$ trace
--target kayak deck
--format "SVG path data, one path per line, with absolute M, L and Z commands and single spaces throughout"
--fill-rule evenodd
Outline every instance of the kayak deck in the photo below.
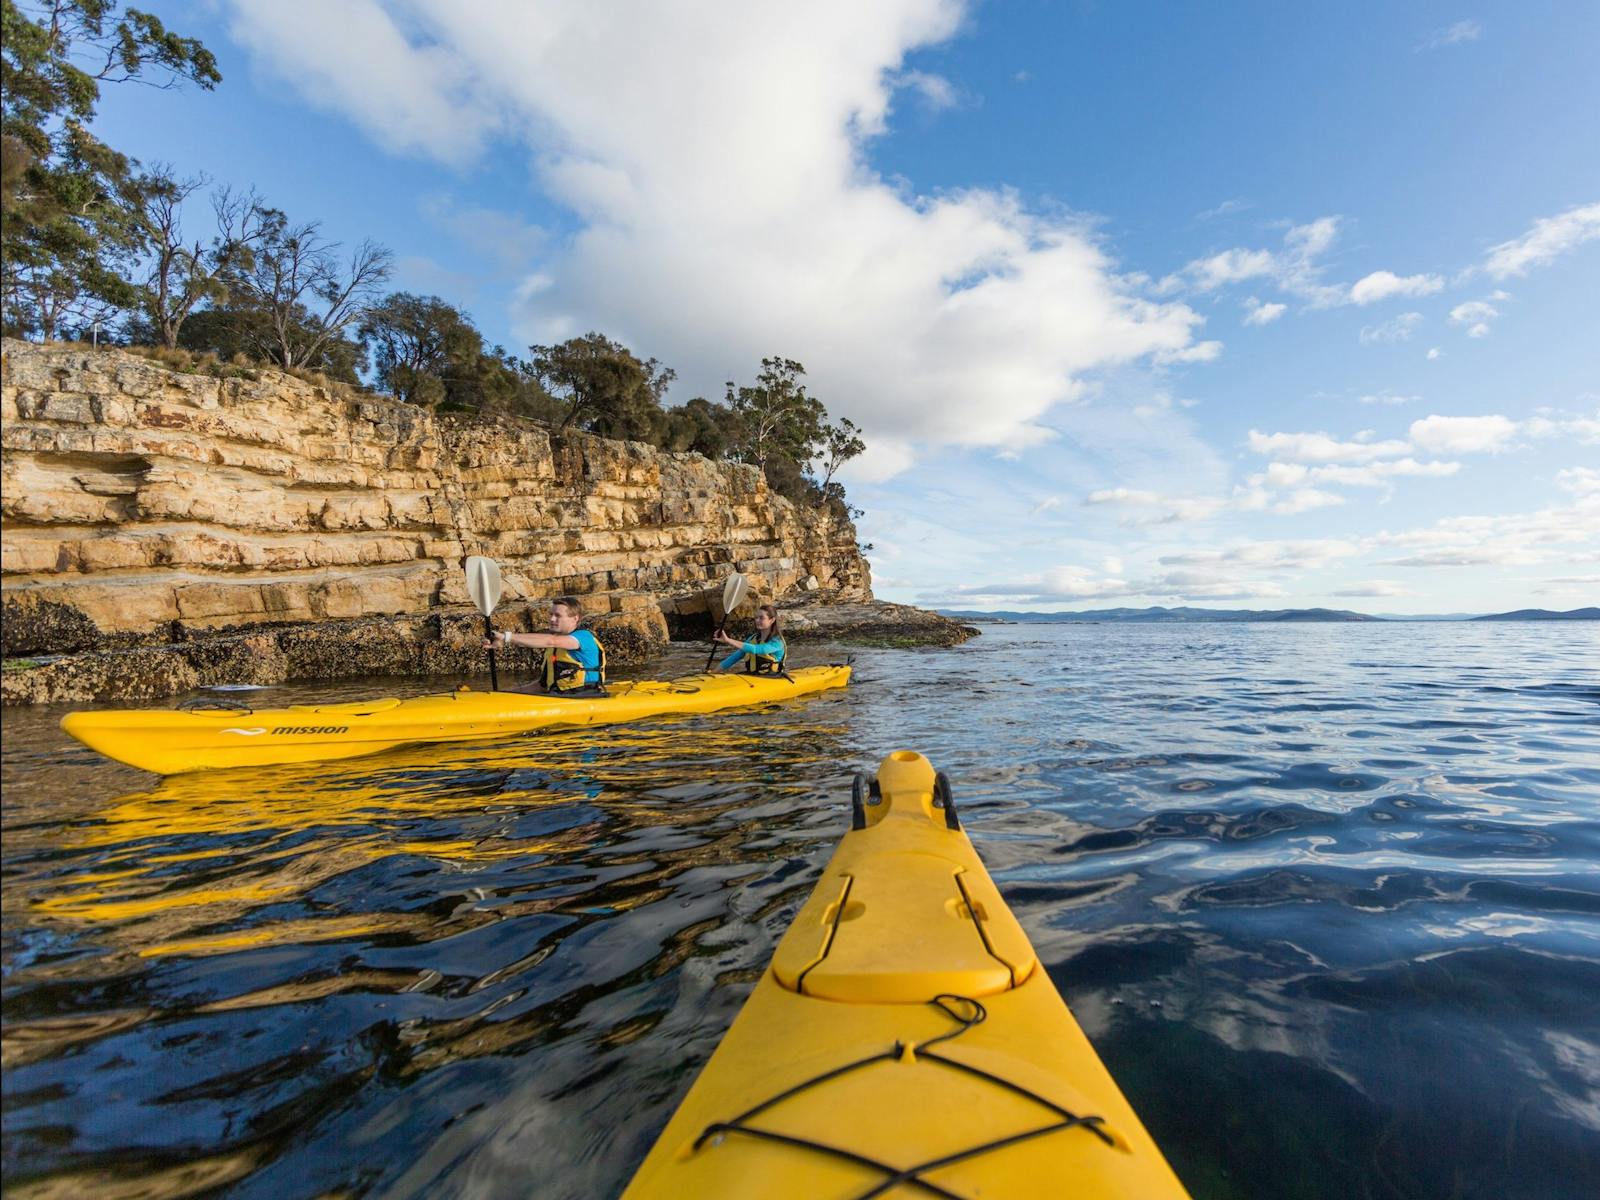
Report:
M 900 752 L 886 759 L 871 790 L 859 789 L 853 824 L 749 999 L 623 1195 L 631 1200 L 673 1196 L 805 1197 L 1070 1195 L 1077 1198 L 1165 1200 L 1187 1194 L 1066 1007 L 959 826 L 942 780 L 919 754 Z
M 126 764 L 167 776 L 200 769 L 295 763 L 355 757 L 414 743 L 477 740 L 552 728 L 615 724 L 671 714 L 692 714 L 780 701 L 848 684 L 849 666 L 819 666 L 795 669 L 786 677 L 741 674 L 697 675 L 673 681 L 613 682 L 604 696 L 460 690 L 426 696 L 254 710 L 242 704 L 214 710 L 114 710 L 70 713 L 61 722 L 63 730 L 94 750 Z

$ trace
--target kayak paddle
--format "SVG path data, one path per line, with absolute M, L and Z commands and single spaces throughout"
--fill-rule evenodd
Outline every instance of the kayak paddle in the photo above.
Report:
M 492 643 L 494 636 L 492 615 L 502 593 L 502 581 L 499 567 L 493 560 L 484 556 L 475 555 L 465 558 L 465 568 L 468 593 L 474 604 L 483 616 L 485 633 Z M 492 644 L 488 651 L 492 690 L 499 691 L 495 655 Z
M 722 616 L 715 632 L 723 632 L 728 615 L 743 601 L 748 590 L 748 582 L 742 574 L 735 572 L 726 580 L 722 594 Z M 716 655 L 717 647 L 714 632 L 705 670 L 710 672 Z

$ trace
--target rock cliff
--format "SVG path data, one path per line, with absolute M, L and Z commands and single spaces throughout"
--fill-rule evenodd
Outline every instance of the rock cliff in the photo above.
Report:
M 772 494 L 757 468 L 541 427 L 436 415 L 413 406 L 260 368 L 226 378 L 184 373 L 127 352 L 5 341 L 2 349 L 4 654 L 12 661 L 71 654 L 74 659 L 5 673 L 6 702 L 152 697 L 239 674 L 285 678 L 381 671 L 458 671 L 478 657 L 460 563 L 468 553 L 492 555 L 502 566 L 509 599 L 536 602 L 570 592 L 640 654 L 667 636 L 668 624 L 704 611 L 703 591 L 737 569 L 767 598 L 806 595 L 853 603 L 871 602 L 869 570 L 847 519 Z M 526 628 L 538 616 L 512 603 L 505 623 Z

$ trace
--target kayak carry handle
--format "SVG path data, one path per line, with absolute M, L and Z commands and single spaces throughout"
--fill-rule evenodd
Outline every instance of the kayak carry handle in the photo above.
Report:
M 851 831 L 863 830 L 867 827 L 865 805 L 870 803 L 875 805 L 881 801 L 881 791 L 876 779 L 869 779 L 863 772 L 856 772 L 853 779 L 851 804 L 852 810 Z
M 940 771 L 935 774 L 933 805 L 944 810 L 946 828 L 952 830 L 960 830 L 961 826 L 954 802 L 949 780 L 944 772 Z

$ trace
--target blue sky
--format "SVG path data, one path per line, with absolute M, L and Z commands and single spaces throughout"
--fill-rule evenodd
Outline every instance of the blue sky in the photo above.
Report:
M 674 402 L 753 376 L 763 354 L 800 358 L 830 411 L 864 425 L 871 448 L 847 478 L 881 597 L 938 606 L 1047 609 L 1181 603 L 1228 607 L 1324 605 L 1400 613 L 1600 604 L 1600 72 L 1600 7 L 1590 3 L 1221 5 L 888 0 L 805 4 L 282 2 L 151 6 L 218 54 L 226 80 L 214 94 L 108 87 L 98 127 L 113 145 L 245 188 L 351 244 L 370 235 L 396 251 L 396 287 L 439 294 L 467 308 L 490 339 L 515 350 L 596 327 L 679 370 Z

